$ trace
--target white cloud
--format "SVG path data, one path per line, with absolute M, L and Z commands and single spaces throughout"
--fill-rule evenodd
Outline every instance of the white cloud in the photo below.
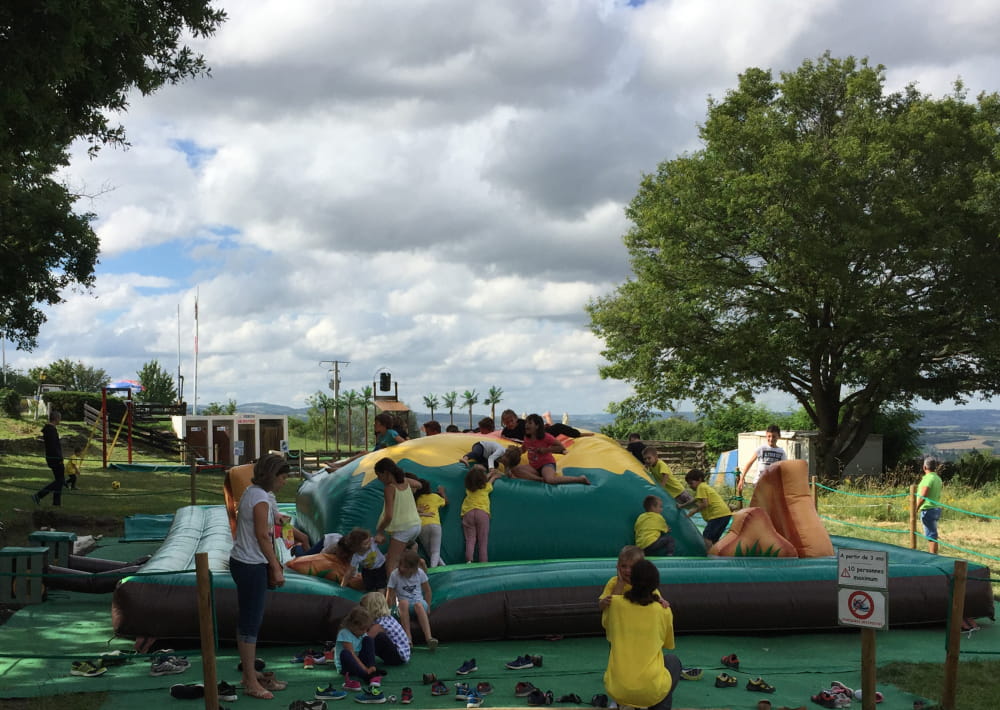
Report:
M 391 368 L 403 398 L 419 408 L 422 395 L 502 386 L 505 404 L 519 411 L 594 412 L 628 395 L 627 386 L 598 378 L 602 344 L 589 331 L 584 306 L 628 278 L 624 210 L 642 178 L 664 160 L 698 147 L 697 130 L 709 95 L 722 96 L 749 65 L 788 71 L 829 49 L 837 56 L 850 53 L 886 64 L 891 87 L 917 81 L 923 91 L 942 93 L 960 74 L 973 94 L 996 86 L 1000 9 L 993 3 L 794 1 L 736 3 L 702 0 L 647 2 L 636 9 L 616 0 L 569 0 L 557 3 L 418 1 L 408 3 L 245 0 L 222 3 L 231 18 L 214 38 L 195 41 L 212 67 L 212 77 L 165 88 L 150 97 L 134 96 L 124 120 L 132 149 L 104 151 L 93 161 L 80 150 L 64 174 L 87 195 L 80 208 L 97 213 L 103 260 L 96 287 L 51 310 L 36 352 L 7 357 L 21 369 L 69 356 L 105 369 L 115 377 L 132 377 L 145 361 L 157 359 L 172 373 L 176 367 L 179 304 L 181 356 L 189 399 L 193 389 L 193 302 L 200 298 L 199 401 L 268 401 L 296 406 L 327 383 L 326 359 L 351 361 L 342 374 L 346 390 L 370 384 L 378 367 Z

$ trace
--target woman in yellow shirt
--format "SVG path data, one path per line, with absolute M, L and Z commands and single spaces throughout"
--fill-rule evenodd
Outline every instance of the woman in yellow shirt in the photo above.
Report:
M 675 654 L 664 654 L 662 649 L 674 649 L 672 610 L 660 605 L 656 590 L 660 582 L 659 571 L 650 561 L 644 559 L 635 562 L 631 570 L 631 588 L 621 596 L 613 595 L 602 613 L 602 624 L 611 647 L 604 682 L 608 694 L 619 706 L 628 705 L 656 710 L 671 710 L 673 691 L 680 677 L 681 663 Z

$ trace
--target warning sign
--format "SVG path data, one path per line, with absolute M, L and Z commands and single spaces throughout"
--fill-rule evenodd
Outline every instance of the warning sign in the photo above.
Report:
M 887 591 L 888 566 L 887 552 L 879 551 L 838 548 L 838 586 L 857 587 Z
M 841 588 L 838 592 L 838 620 L 841 625 L 877 629 L 887 629 L 887 595 L 881 591 Z

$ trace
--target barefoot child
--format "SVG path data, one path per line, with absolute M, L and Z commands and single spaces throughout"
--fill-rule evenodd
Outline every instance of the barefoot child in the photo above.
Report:
M 473 465 L 465 475 L 466 495 L 461 508 L 462 527 L 465 540 L 465 562 L 472 562 L 475 550 L 478 544 L 480 562 L 488 562 L 488 543 L 491 514 L 489 496 L 493 489 L 492 482 L 501 475 L 496 469 L 488 475 L 483 465 Z
M 430 482 L 425 479 L 418 479 L 420 487 L 417 491 L 415 500 L 418 513 L 420 517 L 421 527 L 418 539 L 428 556 L 428 566 L 433 567 L 445 565 L 440 555 L 442 532 L 440 520 L 440 509 L 448 504 L 446 489 L 442 486 L 438 486 L 436 493 L 431 491 Z
M 528 463 L 516 466 L 511 472 L 512 477 L 541 481 L 550 485 L 579 484 L 589 485 L 589 480 L 584 476 L 566 476 L 557 474 L 555 457 L 552 455 L 565 453 L 565 448 L 555 437 L 546 432 L 544 422 L 539 414 L 530 414 L 525 420 L 525 435 L 522 445 L 528 457 Z
M 398 568 L 390 574 L 388 585 L 387 605 L 397 604 L 399 618 L 405 634 L 412 644 L 411 621 L 411 614 L 416 616 L 428 647 L 432 652 L 437 648 L 438 642 L 431 634 L 429 619 L 429 607 L 432 597 L 432 592 L 426 572 L 420 568 L 420 559 L 415 550 L 407 549 L 402 554 Z

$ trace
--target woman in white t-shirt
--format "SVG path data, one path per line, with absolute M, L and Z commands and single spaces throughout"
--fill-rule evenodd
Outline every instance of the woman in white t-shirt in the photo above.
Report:
M 243 492 L 239 502 L 235 537 L 229 561 L 231 576 L 236 584 L 238 604 L 237 645 L 241 659 L 244 691 L 246 695 L 261 699 L 273 699 L 272 690 L 281 690 L 285 684 L 272 678 L 262 681 L 255 668 L 257 639 L 263 618 L 267 590 L 282 586 L 284 582 L 283 569 L 275 554 L 274 543 L 274 515 L 268 493 L 279 491 L 289 476 L 289 465 L 280 455 L 268 454 L 255 463 L 251 485 Z

